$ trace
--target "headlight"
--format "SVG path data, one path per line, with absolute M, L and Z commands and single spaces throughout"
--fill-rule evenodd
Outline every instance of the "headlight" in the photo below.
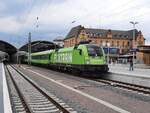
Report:
M 86 64 L 90 64 L 90 62 L 88 61 L 86 61 Z

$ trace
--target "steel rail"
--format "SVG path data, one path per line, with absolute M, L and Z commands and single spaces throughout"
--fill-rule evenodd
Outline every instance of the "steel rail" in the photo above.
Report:
M 139 93 L 150 94 L 150 88 L 141 86 L 128 83 L 118 81 L 106 79 L 101 78 L 103 79 L 91 79 L 97 82 L 101 82 L 107 84 L 108 84 L 115 87 L 119 87 L 131 90 L 141 92 Z
M 132 90 L 135 91 L 136 91 L 146 94 L 150 94 L 150 88 L 148 87 L 146 87 L 134 84 L 123 82 L 115 80 L 105 79 L 107 78 L 101 77 L 100 79 L 96 78 L 93 79 L 93 76 L 92 78 L 88 76 L 90 75 L 84 75 L 82 76 L 77 76 L 79 77 L 90 80 L 93 80 L 97 82 L 102 82 L 106 84 L 108 84 L 115 87 L 119 87 Z M 71 76 L 76 76 L 73 74 L 71 74 Z M 94 74 L 94 77 L 98 76 Z
M 61 103 L 59 103 L 52 98 L 40 88 L 29 79 L 21 72 L 14 67 L 15 66 L 9 65 L 17 72 L 26 80 L 31 84 L 33 85 L 31 86 L 33 86 L 41 93 L 51 102 L 55 105 L 56 105 L 56 107 L 60 109 L 62 112 L 63 113 L 72 113 L 70 111 L 65 108 L 61 105 L 59 104 Z
M 21 100 L 22 104 L 23 104 L 25 109 L 27 113 L 32 113 L 32 111 L 25 99 L 24 96 L 20 90 L 12 76 L 12 75 L 9 70 L 7 66 L 5 66 L 5 68 L 9 75 L 11 79 L 18 94 Z

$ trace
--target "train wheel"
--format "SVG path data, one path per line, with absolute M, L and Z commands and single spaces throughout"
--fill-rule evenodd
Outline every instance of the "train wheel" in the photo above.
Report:
M 72 71 L 71 71 L 73 75 L 81 76 L 79 75 L 81 75 L 81 71 L 77 69 L 72 69 Z

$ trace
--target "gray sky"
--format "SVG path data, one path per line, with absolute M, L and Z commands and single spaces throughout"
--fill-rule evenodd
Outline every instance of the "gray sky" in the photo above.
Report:
M 131 21 L 136 21 L 140 23 L 136 25 L 137 29 L 142 31 L 143 34 L 146 39 L 146 44 L 150 44 L 150 34 L 149 30 L 150 22 L 149 18 L 150 16 L 150 0 L 0 0 L 0 39 L 11 43 L 17 46 L 23 45 L 23 44 L 27 43 L 28 32 L 32 32 L 32 40 L 47 40 L 51 41 L 57 37 L 61 36 L 65 37 L 71 28 L 78 25 L 82 25 L 86 27 L 99 28 L 107 29 L 124 30 L 129 30 L 133 28 L 132 24 L 128 23 Z M 72 21 L 77 21 L 73 23 Z

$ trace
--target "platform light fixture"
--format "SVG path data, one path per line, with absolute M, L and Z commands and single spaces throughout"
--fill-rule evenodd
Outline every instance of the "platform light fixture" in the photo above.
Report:
M 133 66 L 134 68 L 135 58 L 135 54 L 134 49 L 136 48 L 135 37 L 135 25 L 139 23 L 138 22 L 130 21 L 130 22 L 133 26 L 133 48 L 132 46 L 133 52 Z
M 110 43 L 108 41 L 107 44 L 106 44 L 108 49 L 107 56 L 107 64 L 109 64 L 109 51 Z

